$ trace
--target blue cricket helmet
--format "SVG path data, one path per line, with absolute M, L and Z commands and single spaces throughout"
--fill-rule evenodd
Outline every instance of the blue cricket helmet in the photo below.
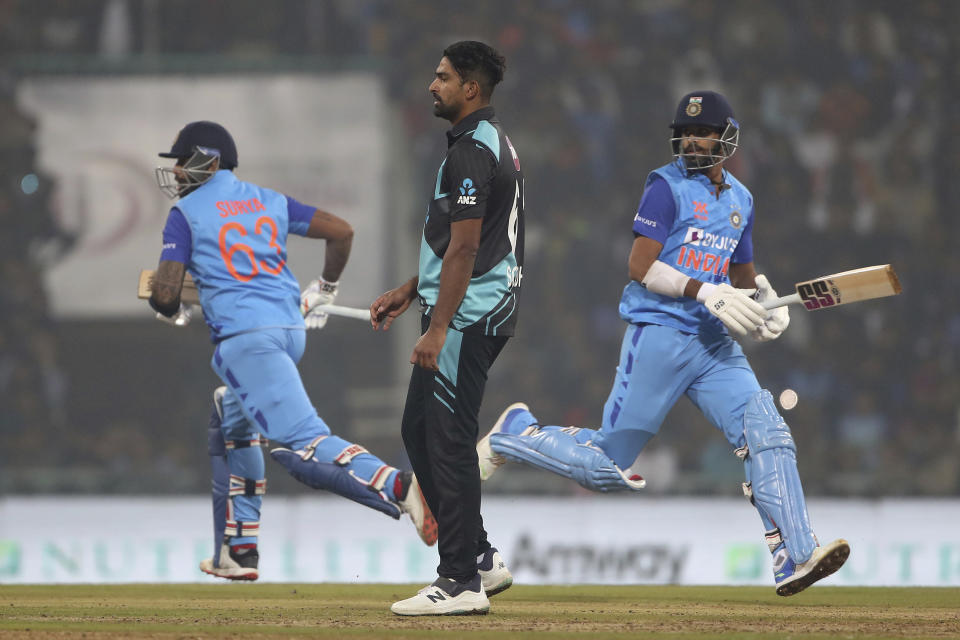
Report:
M 198 148 L 213 149 L 219 152 L 220 168 L 232 170 L 238 166 L 238 156 L 235 143 L 229 132 L 220 124 L 209 121 L 196 121 L 188 124 L 180 130 L 169 152 L 165 153 L 159 153 L 159 157 L 170 158 L 190 158 Z
M 730 120 L 736 121 L 733 110 L 729 102 L 723 95 L 713 91 L 696 91 L 686 95 L 679 101 L 673 121 L 670 125 L 676 136 L 678 129 L 687 126 L 707 126 L 721 132 L 726 128 Z
M 673 121 L 670 125 L 673 131 L 671 142 L 674 157 L 689 170 L 704 170 L 721 163 L 730 158 L 736 151 L 739 145 L 740 126 L 736 119 L 730 103 L 723 95 L 713 91 L 704 90 L 688 93 L 679 101 Z M 683 154 L 681 130 L 686 127 L 707 127 L 720 133 L 719 142 L 714 151 L 706 155 L 700 154 Z

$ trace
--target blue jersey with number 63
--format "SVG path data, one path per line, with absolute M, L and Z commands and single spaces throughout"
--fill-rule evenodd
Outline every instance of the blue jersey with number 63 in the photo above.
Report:
M 230 171 L 220 170 L 206 183 L 180 200 L 170 214 L 164 233 L 164 248 L 160 259 L 184 262 L 197 285 L 201 304 L 214 343 L 238 333 L 269 327 L 303 328 L 303 320 L 299 310 L 299 284 L 286 265 L 288 232 L 305 235 L 313 210 L 277 192 L 240 180 Z

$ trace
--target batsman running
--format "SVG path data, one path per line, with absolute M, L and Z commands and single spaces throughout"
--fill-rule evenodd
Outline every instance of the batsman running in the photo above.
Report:
M 163 235 L 163 246 L 149 301 L 158 316 L 181 326 L 189 321 L 191 311 L 179 301 L 185 272 L 189 271 L 198 288 L 200 303 L 215 346 L 211 366 L 226 386 L 216 389 L 208 437 L 213 473 L 214 555 L 199 565 L 208 574 L 235 580 L 255 580 L 259 577 L 257 544 L 262 497 L 266 490 L 261 434 L 284 445 L 271 451 L 271 456 L 300 482 L 341 495 L 395 518 L 409 514 L 422 540 L 430 546 L 437 541 L 437 526 L 412 472 L 392 468 L 362 447 L 333 435 L 312 404 L 296 369 L 305 347 L 305 327 L 322 328 L 328 317 L 314 307 L 333 301 L 350 252 L 353 230 L 345 220 L 282 194 L 238 179 L 233 172 L 239 163 L 234 139 L 222 125 L 207 121 L 188 123 L 178 134 L 170 151 L 159 156 L 177 160 L 174 167 L 156 169 L 160 189 L 178 201 L 169 213 Z M 286 264 L 288 232 L 326 241 L 323 274 L 302 292 Z
M 735 336 L 767 341 L 778 338 L 790 324 L 787 307 L 766 311 L 760 303 L 778 296 L 765 276 L 754 272 L 752 237 L 754 206 L 750 192 L 723 165 L 738 149 L 740 128 L 727 98 L 713 91 L 697 91 L 682 97 L 671 125 L 674 161 L 649 173 L 633 225 L 634 240 L 629 260 L 629 280 L 619 304 L 620 315 L 628 324 L 612 389 L 604 407 L 600 430 L 542 425 L 523 402 L 510 405 L 478 445 L 481 475 L 486 480 L 508 459 L 537 466 L 572 479 L 591 491 L 641 490 L 646 482 L 630 470 L 641 450 L 658 431 L 667 413 L 684 393 L 723 434 L 745 466 L 744 493 L 758 510 L 772 557 L 777 594 L 791 596 L 839 569 L 850 553 L 848 542 L 840 538 L 821 547 L 811 528 L 796 462 L 796 447 L 789 428 L 777 410 L 770 391 L 762 389 Z

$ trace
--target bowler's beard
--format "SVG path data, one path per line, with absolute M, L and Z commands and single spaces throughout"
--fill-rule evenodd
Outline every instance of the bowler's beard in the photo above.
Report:
M 437 102 L 434 106 L 434 112 L 435 116 L 450 121 L 457 115 L 457 109 L 453 106 L 442 102 L 441 100 L 437 99 Z

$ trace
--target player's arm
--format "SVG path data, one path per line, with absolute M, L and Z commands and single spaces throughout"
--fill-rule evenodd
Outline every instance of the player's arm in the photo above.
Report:
M 325 260 L 322 278 L 329 283 L 338 281 L 345 267 L 350 255 L 354 233 L 352 226 L 345 220 L 333 214 L 320 209 L 315 209 L 305 235 L 310 238 L 326 240 Z
M 629 261 L 630 278 L 644 285 L 650 291 L 666 296 L 675 298 L 686 297 L 696 299 L 705 283 L 686 275 L 673 267 L 659 260 L 663 245 L 654 239 L 640 235 L 635 238 Z
M 181 293 L 186 269 L 192 250 L 192 237 L 189 225 L 181 211 L 176 206 L 170 210 L 162 235 L 163 246 L 158 265 L 151 286 L 150 306 L 164 317 L 171 318 L 181 311 Z
M 438 370 L 438 357 L 445 341 L 447 329 L 467 290 L 473 271 L 481 237 L 482 219 L 471 218 L 451 223 L 450 228 L 450 241 L 445 253 L 442 263 L 437 301 L 430 314 L 430 325 L 426 333 L 420 338 L 415 346 L 410 362 L 424 368 Z
M 730 263 L 729 274 L 731 283 L 735 288 L 748 289 L 757 287 L 755 280 L 757 274 L 753 261 L 745 263 Z
M 303 291 L 300 298 L 300 308 L 307 328 L 319 329 L 324 327 L 328 319 L 328 315 L 317 310 L 318 306 L 333 304 L 339 291 L 339 279 L 349 259 L 353 236 L 353 227 L 345 220 L 324 210 L 305 205 L 287 196 L 287 210 L 290 232 L 307 237 L 326 241 L 325 248 L 324 267 L 320 277 L 311 281 Z
M 468 288 L 473 272 L 482 234 L 482 225 L 497 169 L 497 159 L 489 148 L 479 144 L 461 144 L 453 147 L 445 163 L 445 178 L 450 191 L 450 240 L 443 256 L 437 299 L 430 314 L 430 326 L 414 347 L 410 362 L 433 371 L 438 368 L 437 359 L 445 341 L 447 330 Z M 457 197 L 462 195 L 469 197 L 465 199 Z
M 732 257 L 729 275 L 733 286 L 741 288 L 756 288 L 756 293 L 753 297 L 758 303 L 777 298 L 777 293 L 765 275 L 757 274 L 755 268 L 753 260 L 752 232 L 754 217 L 751 204 L 751 208 L 747 223 Z M 768 341 L 778 338 L 789 325 L 789 309 L 785 306 L 767 312 L 763 323 L 750 332 L 751 337 L 758 341 Z
M 635 237 L 628 262 L 630 278 L 646 287 L 650 291 L 666 296 L 678 298 L 687 294 L 687 284 L 697 282 L 665 263 L 659 260 L 663 247 L 676 218 L 676 204 L 672 191 L 666 181 L 654 173 L 647 181 L 633 224 L 633 230 Z M 689 290 L 695 298 L 700 283 Z
M 371 324 L 374 330 L 380 329 L 381 325 L 384 331 L 388 329 L 395 319 L 405 312 L 417 295 L 418 283 L 418 276 L 415 276 L 396 288 L 386 292 L 378 297 L 370 306 L 370 314 Z
M 161 260 L 154 274 L 149 301 L 150 306 L 159 313 L 167 317 L 172 317 L 179 311 L 181 304 L 180 299 L 186 267 L 183 263 L 172 260 Z
M 630 277 L 646 286 L 650 291 L 671 297 L 686 297 L 696 299 L 706 283 L 686 275 L 658 259 L 664 244 L 648 237 L 639 234 L 634 241 L 629 260 Z M 742 264 L 732 264 L 730 270 L 731 282 L 735 288 L 750 289 L 755 288 L 754 279 L 756 275 L 753 262 Z M 710 284 L 708 290 L 715 286 Z

